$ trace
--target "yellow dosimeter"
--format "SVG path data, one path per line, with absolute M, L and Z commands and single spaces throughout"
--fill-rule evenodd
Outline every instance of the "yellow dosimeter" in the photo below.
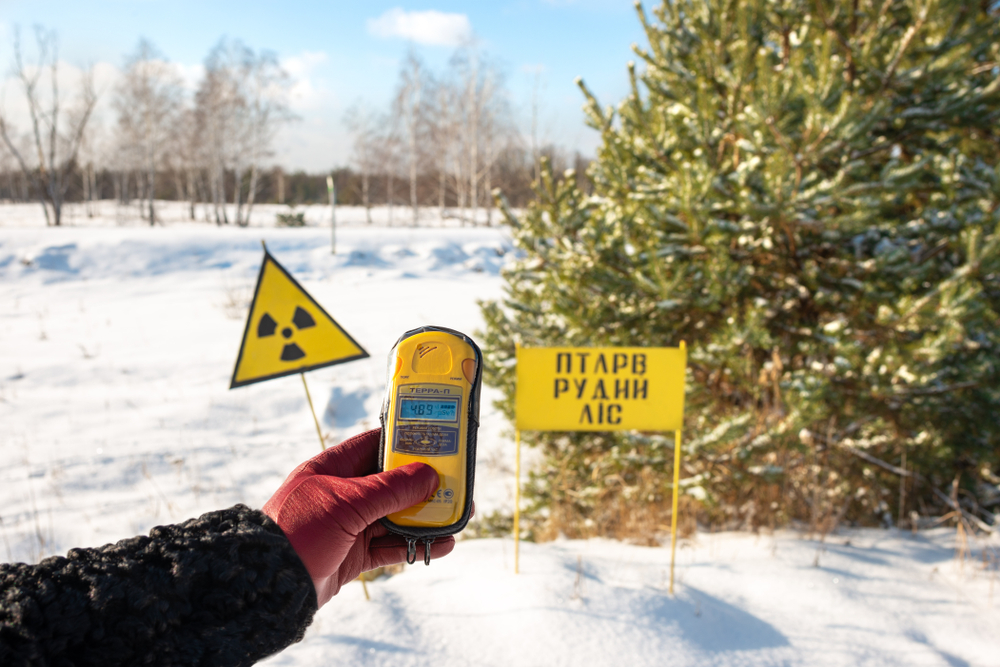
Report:
M 473 340 L 464 334 L 444 327 L 426 326 L 403 333 L 389 354 L 386 390 L 381 413 L 382 428 L 381 469 L 388 470 L 414 462 L 423 462 L 434 467 L 441 479 L 434 497 L 409 509 L 389 515 L 381 521 L 392 531 L 405 537 L 408 542 L 408 562 L 415 562 L 417 541 L 423 541 L 425 561 L 429 563 L 430 544 L 436 538 L 457 533 L 463 529 L 471 516 L 482 369 L 482 353 Z

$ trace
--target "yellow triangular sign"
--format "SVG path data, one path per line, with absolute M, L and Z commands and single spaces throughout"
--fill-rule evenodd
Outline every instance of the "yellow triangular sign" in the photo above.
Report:
M 368 357 L 368 353 L 336 322 L 265 249 L 265 253 L 241 346 L 234 370 L 230 389 L 266 380 Z

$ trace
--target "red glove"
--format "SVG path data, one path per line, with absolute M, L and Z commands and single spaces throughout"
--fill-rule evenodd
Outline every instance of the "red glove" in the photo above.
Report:
M 407 548 L 406 540 L 389 532 L 378 520 L 388 514 L 406 509 L 433 496 L 439 484 L 438 474 L 430 465 L 414 463 L 376 475 L 380 429 L 375 429 L 351 438 L 323 452 L 296 468 L 261 510 L 281 527 L 312 578 L 320 608 L 336 594 L 344 584 L 356 578 L 361 572 L 405 561 Z M 454 548 L 454 537 L 445 537 L 433 541 L 430 555 L 432 559 L 443 557 Z

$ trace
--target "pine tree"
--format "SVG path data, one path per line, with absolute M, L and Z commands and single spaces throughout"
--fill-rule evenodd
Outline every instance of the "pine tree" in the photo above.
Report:
M 632 93 L 615 108 L 602 108 L 581 81 L 588 122 L 602 134 L 598 156 L 588 172 L 595 186 L 591 197 L 546 169 L 537 185 L 537 198 L 523 214 L 505 211 L 522 256 L 505 274 L 507 294 L 501 302 L 484 303 L 488 378 L 505 392 L 499 407 L 513 417 L 515 340 L 523 345 L 675 345 L 685 339 L 690 352 L 682 487 L 702 508 L 701 518 L 725 525 L 773 525 L 801 519 L 823 530 L 842 519 L 871 525 L 944 510 L 957 498 L 971 521 L 996 519 L 982 503 L 998 503 L 1000 446 L 1000 22 L 996 3 L 943 0 L 783 0 L 670 0 L 649 16 L 636 4 L 649 46 L 635 49 L 644 66 L 628 65 Z M 531 481 L 537 527 L 572 535 L 653 533 L 669 514 L 671 441 L 656 434 L 524 434 L 544 452 L 544 464 Z

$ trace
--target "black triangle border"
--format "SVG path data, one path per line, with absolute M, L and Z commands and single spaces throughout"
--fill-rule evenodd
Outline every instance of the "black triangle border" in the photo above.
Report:
M 268 380 L 318 369 L 370 357 L 363 347 L 349 334 L 339 324 L 270 253 L 265 245 L 264 252 L 264 258 L 260 268 L 253 298 L 248 312 L 247 321 L 237 359 L 234 368 L 229 389 L 245 386 Z M 361 350 L 361 354 L 289 370 L 240 382 L 236 382 L 236 375 L 241 363 L 252 323 L 252 316 L 265 270 L 268 261 L 272 262 L 309 300 L 348 340 Z

